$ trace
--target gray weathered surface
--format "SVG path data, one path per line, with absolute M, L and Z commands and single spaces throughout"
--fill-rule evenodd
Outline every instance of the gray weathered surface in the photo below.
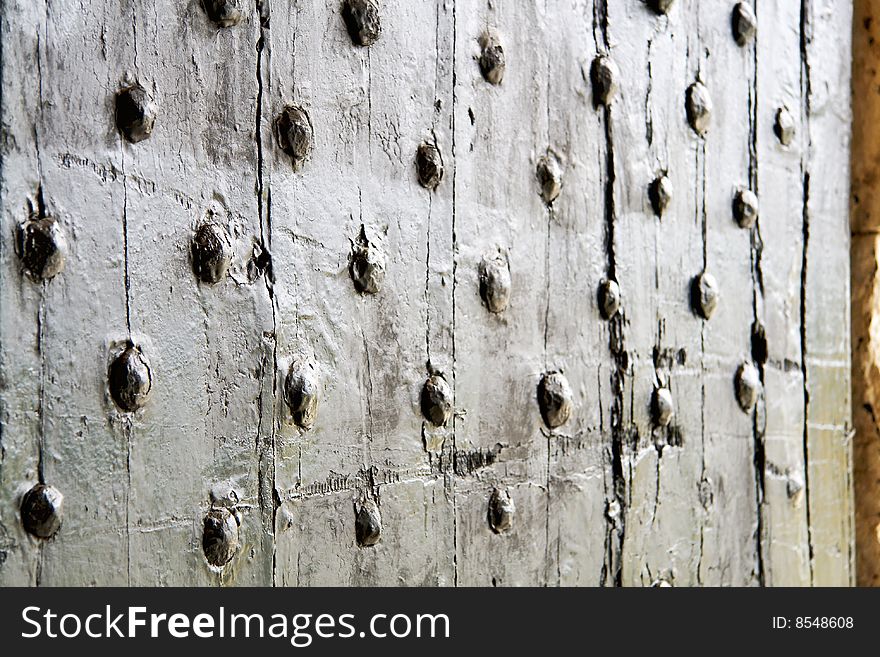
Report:
M 846 584 L 853 578 L 848 307 L 849 10 L 828 0 L 757 2 L 758 38 L 741 48 L 731 35 L 731 2 L 680 0 L 658 17 L 640 1 L 381 1 L 382 35 L 369 48 L 353 45 L 340 16 L 340 4 L 255 0 L 235 27 L 217 29 L 196 0 L 53 2 L 9 0 L 2 6 L 2 234 L 0 240 L 0 580 L 1 584 L 358 585 L 767 585 Z M 65 270 L 47 283 L 27 277 L 13 248 L 16 226 L 41 207 L 61 222 L 70 246 Z M 143 410 L 121 413 L 107 390 L 107 365 L 130 338 L 152 364 L 153 390 Z M 214 285 L 198 281 L 190 263 L 190 239 L 206 220 L 227 227 L 235 254 L 227 277 Z M 49 541 L 29 537 L 18 518 L 21 496 L 41 479 L 65 494 L 62 529 Z M 135 145 L 123 140 L 114 126 L 114 93 L 136 81 L 156 100 L 157 120 L 151 137 Z M 208 565 L 202 549 L 203 521 L 212 505 L 236 507 L 242 545 L 222 570 Z M 297 170 L 275 141 L 274 120 L 288 105 L 305 109 L 315 137 L 310 155 Z M 753 359 L 752 324 L 764 325 L 769 351 L 756 410 L 742 412 L 733 391 L 738 365 Z M 385 277 L 377 294 L 357 292 L 349 274 L 349 256 L 362 231 L 385 255 Z M 572 418 L 552 430 L 542 420 L 536 390 L 544 372 L 561 371 L 572 387 Z M 292 364 L 311 373 L 321 393 L 314 426 L 300 428 L 285 401 L 285 380 Z M 510 264 L 511 298 L 503 312 L 491 313 L 480 296 L 480 263 L 499 256 Z M 421 416 L 421 387 L 430 374 L 442 374 L 452 393 L 453 414 L 445 426 L 435 427 Z M 618 90 L 606 108 L 593 97 L 589 70 L 596 55 L 608 55 L 618 69 Z M 691 310 L 690 280 L 705 270 L 717 279 L 721 300 L 708 321 Z M 444 176 L 434 191 L 420 185 L 414 161 L 421 142 L 435 143 L 443 158 Z M 687 123 L 685 90 L 699 81 L 712 98 L 711 122 L 701 137 Z M 480 36 L 497 34 L 507 59 L 502 82 L 491 85 L 480 72 Z M 563 165 L 562 192 L 549 206 L 541 196 L 535 168 L 549 152 Z M 741 186 L 757 192 L 761 214 L 751 230 L 738 227 L 730 203 Z M 381 515 L 381 541 L 361 548 L 356 539 L 357 512 L 374 501 Z M 489 502 L 495 489 L 508 491 L 515 507 L 510 528 L 489 525 Z M 597 292 L 606 277 L 621 284 L 622 308 L 608 321 L 601 316 Z M 650 403 L 656 386 L 669 387 L 676 413 L 668 427 L 656 427 Z M 655 215 L 647 192 L 652 179 L 665 172 L 674 192 L 661 218 Z M 773 132 L 776 110 L 784 104 L 795 119 L 795 139 L 784 147 Z

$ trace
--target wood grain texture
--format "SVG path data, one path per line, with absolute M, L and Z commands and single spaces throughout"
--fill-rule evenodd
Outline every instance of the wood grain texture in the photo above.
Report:
M 241 2 L 241 23 L 220 30 L 196 1 L 8 2 L 2 5 L 0 321 L 0 585 L 270 585 L 583 586 L 846 584 L 853 580 L 849 362 L 848 239 L 849 14 L 829 1 L 757 2 L 758 38 L 740 48 L 731 34 L 731 2 L 679 0 L 661 17 L 640 1 L 383 0 L 381 37 L 370 47 L 354 46 L 340 16 L 341 3 Z M 33 282 L 13 249 L 16 227 L 36 211 L 57 216 L 71 246 L 64 271 L 49 282 Z M 154 384 L 147 406 L 132 414 L 117 409 L 106 384 L 109 361 L 129 339 L 149 358 Z M 65 495 L 63 529 L 47 542 L 28 536 L 18 519 L 21 496 L 38 480 L 54 485 Z M 206 221 L 226 227 L 233 253 L 229 274 L 213 286 L 194 276 L 189 240 Z M 115 93 L 133 82 L 143 86 L 158 108 L 153 134 L 135 145 L 124 140 L 114 126 Z M 223 568 L 208 566 L 202 547 L 203 520 L 213 504 L 235 508 L 241 538 L 233 560 Z M 763 389 L 755 411 L 740 410 L 733 387 L 738 365 L 753 361 L 752 332 L 757 323 L 766 330 L 769 358 L 759 365 Z M 298 168 L 279 146 L 274 121 L 291 105 L 304 109 L 313 133 L 311 153 Z M 307 366 L 321 390 L 312 428 L 299 427 L 284 397 L 290 366 Z M 376 295 L 357 291 L 350 276 L 350 257 L 362 230 L 385 256 L 385 277 Z M 551 430 L 542 419 L 537 390 L 547 372 L 562 372 L 572 388 L 572 417 Z M 495 314 L 481 298 L 480 264 L 495 257 L 509 265 L 510 305 Z M 443 376 L 452 393 L 453 415 L 437 427 L 421 415 L 421 387 L 431 374 Z M 705 270 L 719 281 L 720 305 L 708 321 L 691 308 L 691 280 Z M 714 102 L 709 129 L 701 136 L 687 123 L 686 89 L 699 81 Z M 436 190 L 420 186 L 414 159 L 423 141 L 439 149 L 445 171 Z M 481 36 L 496 35 L 507 59 L 502 81 L 493 85 L 480 74 Z M 617 94 L 604 106 L 591 87 L 590 66 L 602 54 L 617 66 Z M 365 499 L 379 505 L 382 539 L 371 548 L 357 545 L 357 511 Z M 562 166 L 562 192 L 550 204 L 542 198 L 536 168 L 549 152 Z M 741 229 L 732 216 L 732 196 L 745 186 L 761 199 L 756 226 Z M 508 491 L 515 506 L 511 529 L 496 534 L 488 519 L 494 490 Z M 605 278 L 619 282 L 623 303 L 613 318 L 602 318 L 597 291 Z M 669 388 L 676 411 L 669 426 L 658 427 L 650 403 L 657 387 Z M 672 182 L 672 200 L 661 217 L 651 207 L 648 186 L 661 174 Z M 783 147 L 774 133 L 775 111 L 784 104 L 796 120 L 795 139 Z

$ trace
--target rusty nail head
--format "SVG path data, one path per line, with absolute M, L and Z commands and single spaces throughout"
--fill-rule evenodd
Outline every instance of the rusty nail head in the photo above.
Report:
M 240 541 L 239 521 L 235 514 L 226 507 L 211 508 L 204 520 L 202 543 L 203 551 L 209 564 L 214 567 L 221 568 L 230 562 L 238 549 Z
M 427 420 L 436 426 L 446 425 L 452 413 L 452 392 L 450 387 L 443 376 L 439 374 L 433 374 L 425 380 L 421 395 L 421 409 L 424 416 Z
M 215 284 L 224 278 L 231 263 L 233 254 L 231 237 L 224 226 L 209 221 L 198 228 L 191 242 L 191 252 L 193 269 L 196 277 L 204 283 Z
M 358 292 L 365 294 L 375 294 L 379 292 L 385 277 L 386 259 L 384 252 L 380 243 L 374 239 L 370 239 L 367 235 L 366 227 L 362 225 L 359 236 L 352 244 L 352 248 L 349 258 L 349 267 L 350 275 Z
M 793 139 L 795 132 L 795 122 L 793 116 L 786 107 L 782 107 L 777 110 L 775 117 L 774 132 L 782 145 L 788 146 Z
M 710 123 L 713 105 L 708 89 L 700 82 L 696 82 L 688 87 L 686 95 L 686 111 L 688 120 L 692 128 L 698 135 L 703 136 L 708 129 Z
M 311 154 L 314 136 L 311 122 L 307 112 L 302 107 L 290 105 L 284 108 L 275 121 L 274 126 L 276 141 L 280 149 L 290 157 L 295 171 L 300 169 Z
M 598 299 L 600 312 L 603 319 L 610 320 L 618 311 L 621 304 L 621 292 L 619 284 L 615 281 L 611 279 L 605 279 L 601 281 L 599 288 Z
M 669 12 L 675 0 L 647 0 L 648 5 L 655 13 L 664 15 Z
M 116 94 L 116 124 L 118 129 L 129 142 L 137 143 L 151 136 L 156 118 L 156 108 L 150 96 L 140 84 L 134 84 L 123 89 Z
M 564 374 L 558 371 L 554 371 L 543 374 L 538 387 L 538 400 L 541 414 L 545 424 L 548 428 L 553 429 L 563 425 L 570 419 L 573 408 L 573 392 Z
M 602 55 L 595 58 L 592 63 L 590 73 L 594 106 L 609 105 L 612 101 L 618 90 L 618 85 L 617 81 L 620 75 L 617 65 L 608 56 Z
M 426 142 L 422 142 L 417 149 L 416 162 L 417 173 L 420 184 L 427 189 L 435 189 L 439 184 L 442 179 L 444 172 L 441 153 L 435 144 Z
M 39 483 L 26 492 L 22 499 L 20 509 L 22 523 L 26 531 L 37 538 L 48 539 L 55 535 L 59 530 L 62 524 L 63 502 L 63 495 L 55 487 Z
M 749 228 L 754 224 L 758 217 L 758 200 L 756 195 L 750 189 L 742 188 L 735 193 L 733 201 L 733 213 L 736 220 L 740 227 L 745 228 Z
M 379 6 L 375 0 L 344 0 L 342 8 L 342 17 L 353 43 L 360 46 L 370 46 L 378 40 L 381 34 L 381 22 Z
M 750 4 L 745 2 L 739 2 L 734 7 L 731 17 L 731 21 L 734 38 L 737 44 L 742 47 L 746 45 L 755 38 L 757 27 L 757 19 L 753 10 Z
M 509 488 L 495 488 L 490 496 L 488 508 L 488 520 L 490 528 L 497 534 L 505 532 L 511 529 L 516 508 L 514 501 L 510 493 Z
M 210 20 L 214 22 L 219 27 L 225 28 L 234 26 L 238 24 L 242 18 L 242 14 L 238 6 L 240 0 L 202 0 L 203 7 Z
M 52 217 L 39 217 L 35 216 L 18 225 L 16 231 L 16 249 L 24 269 L 34 280 L 41 281 L 49 280 L 63 271 L 68 251 L 67 241 L 58 221 Z
M 313 426 L 317 416 L 321 389 L 317 374 L 313 365 L 299 361 L 295 361 L 289 366 L 284 385 L 284 397 L 293 418 L 294 423 L 303 429 L 308 430 Z
M 500 250 L 496 255 L 483 258 L 479 266 L 479 284 L 481 297 L 488 310 L 493 313 L 502 313 L 508 306 L 511 293 L 511 279 L 508 259 Z
M 486 31 L 480 37 L 479 42 L 481 49 L 481 54 L 479 58 L 479 64 L 481 72 L 485 80 L 491 84 L 498 85 L 502 82 L 506 67 L 506 63 L 504 51 L 498 37 L 494 32 Z
M 662 217 L 672 199 L 673 191 L 673 186 L 671 181 L 664 173 L 653 180 L 649 188 L 649 197 L 653 211 L 658 217 Z
M 705 320 L 709 320 L 716 309 L 719 302 L 720 296 L 716 279 L 709 273 L 705 271 L 692 280 L 691 293 L 691 302 L 693 310 L 697 315 Z
M 540 188 L 540 194 L 546 204 L 550 204 L 558 197 L 562 186 L 563 168 L 558 156 L 553 151 L 549 151 L 537 161 L 536 175 Z
M 751 411 L 757 401 L 761 384 L 758 370 L 754 365 L 749 362 L 744 362 L 738 367 L 735 378 L 735 392 L 737 400 L 742 410 L 747 413 Z
M 355 507 L 356 514 L 355 519 L 356 540 L 360 547 L 370 547 L 376 545 L 381 538 L 381 516 L 379 508 L 375 501 L 369 498 L 363 498 Z
M 112 362 L 109 368 L 108 376 L 109 390 L 114 401 L 119 408 L 126 412 L 133 412 L 143 407 L 148 401 L 152 388 L 152 374 L 149 361 L 141 349 L 132 343 L 128 343 L 126 347 Z
M 675 409 L 673 399 L 670 390 L 666 387 L 659 387 L 654 389 L 652 400 L 652 417 L 655 425 L 659 427 L 665 427 L 669 425 L 673 418 L 675 413 Z

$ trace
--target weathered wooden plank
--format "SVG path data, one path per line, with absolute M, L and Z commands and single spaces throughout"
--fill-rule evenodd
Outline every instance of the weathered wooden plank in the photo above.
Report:
M 776 585 L 808 585 L 811 581 L 808 538 L 807 509 L 802 492 L 805 473 L 804 448 L 804 384 L 801 343 L 801 295 L 803 248 L 803 183 L 800 168 L 805 128 L 801 111 L 800 6 L 796 3 L 757 3 L 757 25 L 773 27 L 757 31 L 756 111 L 757 193 L 761 201 L 757 246 L 758 320 L 765 326 L 768 358 L 763 370 L 764 393 L 757 426 L 763 451 L 763 460 L 762 583 Z M 778 115 L 793 133 L 784 145 L 777 133 Z
M 612 325 L 601 316 L 598 290 L 606 274 L 605 221 L 603 194 L 604 106 L 591 90 L 590 73 L 596 54 L 600 52 L 593 27 L 596 9 L 593 1 L 549 5 L 545 15 L 549 49 L 547 75 L 548 143 L 565 161 L 564 187 L 548 213 L 546 266 L 545 369 L 563 371 L 574 391 L 574 413 L 570 420 L 549 435 L 548 530 L 548 585 L 593 585 L 609 583 L 606 553 L 609 531 L 606 509 L 612 496 L 612 460 L 608 449 L 611 400 L 611 377 L 607 354 Z
M 721 298 L 710 320 L 702 324 L 701 403 L 703 407 L 703 466 L 697 494 L 704 513 L 701 523 L 699 584 L 747 586 L 757 582 L 757 502 L 755 494 L 753 412 L 740 410 L 735 393 L 735 373 L 742 364 L 752 365 L 751 342 L 753 303 L 750 227 L 741 227 L 734 215 L 733 206 L 737 193 L 751 188 L 751 93 L 754 76 L 754 39 L 739 47 L 731 28 L 731 7 L 723 3 L 699 3 L 698 23 L 701 49 L 707 54 L 700 63 L 700 74 L 710 86 L 715 101 L 699 175 L 703 192 L 700 211 L 705 218 L 705 268 L 716 278 Z
M 455 315 L 455 451 L 493 453 L 497 463 L 472 477 L 458 478 L 455 483 L 457 579 L 459 585 L 504 585 L 543 584 L 547 578 L 548 541 L 547 522 L 548 439 L 544 437 L 536 392 L 545 364 L 545 326 L 548 297 L 547 265 L 548 211 L 540 195 L 535 166 L 548 147 L 547 73 L 549 64 L 548 16 L 542 7 L 518 2 L 485 3 L 472 0 L 455 4 Z M 511 288 L 509 306 L 499 314 L 491 313 L 480 298 L 479 270 L 481 262 L 499 255 L 508 262 Z M 502 82 L 495 86 L 482 77 L 479 62 L 482 35 L 495 34 L 505 52 L 506 64 Z M 496 536 L 487 523 L 488 500 L 495 488 L 508 489 L 516 507 L 512 529 Z
M 806 117 L 809 129 L 805 168 L 805 231 L 804 348 L 805 385 L 807 390 L 806 429 L 807 490 L 813 586 L 845 586 L 854 583 L 852 462 L 851 445 L 850 325 L 849 182 L 848 168 L 850 124 L 850 27 L 853 23 L 850 6 L 825 0 L 812 0 L 803 18 L 802 51 Z M 853 29 L 861 30 L 856 22 Z
M 625 339 L 623 344 L 629 368 L 620 400 L 625 420 L 623 431 L 627 505 L 622 560 L 624 585 L 648 585 L 661 580 L 678 586 L 697 583 L 701 511 L 697 495 L 702 463 L 702 417 L 700 399 L 701 321 L 690 311 L 689 279 L 702 271 L 703 247 L 698 164 L 702 155 L 702 139 L 688 126 L 685 110 L 685 91 L 697 78 L 700 53 L 694 5 L 677 2 L 667 16 L 658 16 L 644 6 L 609 3 L 612 48 L 617 45 L 623 81 L 621 111 L 612 115 L 614 142 L 615 265 L 627 289 Z M 671 181 L 672 197 L 661 219 L 655 215 L 647 191 L 653 179 L 663 174 Z M 670 423 L 660 427 L 652 416 L 652 396 L 658 387 L 670 390 L 675 410 Z
M 307 109 L 314 132 L 314 150 L 298 174 L 264 128 L 264 151 L 268 167 L 278 331 L 278 391 L 282 389 L 289 364 L 299 359 L 314 365 L 322 388 L 318 416 L 311 430 L 298 429 L 285 406 L 278 404 L 276 482 L 284 512 L 298 517 L 301 504 L 313 510 L 309 522 L 348 525 L 354 522 L 354 507 L 361 495 L 389 502 L 383 525 L 408 510 L 397 506 L 410 488 L 395 489 L 397 479 L 422 478 L 426 494 L 411 497 L 409 511 L 436 517 L 435 544 L 409 538 L 397 528 L 384 528 L 381 544 L 359 549 L 353 531 L 342 537 L 315 533 L 329 541 L 344 541 L 343 547 L 312 539 L 278 524 L 276 578 L 287 584 L 298 563 L 320 563 L 324 554 L 343 549 L 348 569 L 334 571 L 337 584 L 400 583 L 395 566 L 405 562 L 418 582 L 452 583 L 452 516 L 442 495 L 435 495 L 439 476 L 423 446 L 420 395 L 428 361 L 451 378 L 451 186 L 447 177 L 434 194 L 418 185 L 414 161 L 419 142 L 435 138 L 442 152 L 450 152 L 451 80 L 451 11 L 440 4 L 382 3 L 382 36 L 370 47 L 353 46 L 336 5 L 300 7 L 291 12 L 284 3 L 269 3 L 266 35 L 270 66 L 266 125 L 291 102 Z M 349 256 L 363 226 L 387 257 L 384 282 L 376 295 L 357 292 L 349 274 Z M 338 487 L 348 492 L 313 504 L 307 498 Z

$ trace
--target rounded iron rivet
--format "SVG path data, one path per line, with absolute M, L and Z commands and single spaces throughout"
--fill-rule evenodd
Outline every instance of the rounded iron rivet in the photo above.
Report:
M 651 407 L 654 424 L 659 427 L 665 427 L 669 425 L 673 418 L 675 413 L 675 409 L 673 399 L 670 390 L 665 387 L 654 388 Z
M 540 194 L 546 204 L 551 204 L 558 196 L 562 188 L 563 167 L 557 155 L 549 150 L 547 154 L 538 159 L 536 174 L 540 187 Z
M 479 64 L 482 75 L 486 81 L 494 85 L 498 85 L 502 82 L 506 66 L 505 54 L 502 46 L 497 36 L 490 32 L 484 32 L 481 36 L 479 41 L 481 48 L 481 54 L 479 60 Z
M 441 154 L 436 145 L 426 142 L 422 142 L 418 148 L 416 158 L 416 164 L 419 182 L 423 187 L 434 190 L 439 184 L 442 179 L 444 171 Z
M 601 281 L 598 294 L 598 300 L 601 316 L 606 320 L 610 320 L 619 310 L 621 303 L 621 292 L 619 284 L 615 281 L 610 279 L 606 279 Z
M 661 175 L 654 179 L 649 187 L 649 197 L 653 211 L 658 217 L 662 217 L 672 199 L 673 191 L 673 186 L 671 180 L 665 175 Z
M 59 490 L 52 486 L 44 484 L 37 484 L 25 493 L 22 499 L 20 508 L 21 520 L 26 531 L 37 538 L 48 539 L 55 535 L 61 527 L 63 512 L 63 496 Z
M 508 260 L 503 254 L 499 253 L 493 257 L 484 257 L 480 264 L 479 272 L 480 295 L 488 310 L 493 313 L 502 313 L 508 306 L 511 293 L 511 279 Z
M 295 362 L 290 365 L 284 384 L 284 397 L 293 418 L 294 423 L 303 429 L 309 430 L 316 420 L 319 403 L 319 398 L 321 390 L 316 371 L 312 365 L 299 362 Z
M 782 107 L 777 110 L 775 118 L 774 128 L 774 132 L 782 145 L 788 146 L 793 139 L 795 132 L 795 122 L 793 117 L 786 107 Z
M 156 118 L 156 108 L 151 98 L 144 88 L 138 84 L 134 84 L 119 91 L 116 96 L 116 124 L 118 129 L 130 143 L 137 143 L 151 137 Z
M 230 265 L 233 256 L 232 243 L 228 232 L 225 227 L 214 223 L 205 223 L 198 228 L 191 242 L 192 265 L 196 277 L 204 283 L 215 284 L 224 278 Z
M 619 78 L 619 70 L 616 64 L 607 56 L 602 55 L 595 58 L 592 63 L 590 72 L 590 76 L 592 87 L 594 105 L 598 107 L 600 105 L 609 105 L 618 91 L 617 79 Z
M 238 24 L 242 17 L 238 0 L 202 0 L 203 7 L 210 20 L 214 22 L 219 27 L 225 28 L 234 26 Z
M 745 2 L 739 2 L 733 8 L 731 19 L 733 34 L 736 43 L 741 47 L 747 45 L 755 36 L 757 28 L 757 19 L 751 5 Z
M 556 371 L 543 374 L 538 387 L 538 400 L 541 414 L 545 424 L 548 428 L 553 429 L 563 425 L 570 419 L 573 407 L 573 395 L 572 390 L 565 376 L 561 372 Z
M 709 320 L 716 309 L 719 301 L 720 296 L 716 279 L 709 273 L 705 271 L 693 279 L 691 290 L 691 302 L 693 310 L 697 315 L 705 320 Z
M 224 507 L 210 509 L 204 520 L 202 543 L 203 551 L 209 564 L 214 567 L 221 568 L 230 562 L 238 549 L 240 541 L 239 523 L 235 513 Z
M 452 412 L 452 391 L 445 379 L 440 374 L 433 374 L 425 381 L 421 395 L 421 409 L 425 418 L 436 426 L 444 426 L 448 421 Z
M 274 125 L 274 130 L 277 143 L 280 149 L 291 157 L 294 170 L 298 171 L 311 153 L 313 141 L 313 130 L 308 113 L 300 106 L 286 106 L 276 119 Z
M 758 217 L 758 201 L 757 197 L 750 189 L 738 189 L 733 200 L 733 213 L 736 220 L 740 227 L 745 228 L 749 228 L 753 226 Z
M 490 496 L 488 508 L 488 520 L 491 530 L 497 534 L 503 533 L 511 529 L 516 508 L 513 498 L 507 488 L 495 488 Z
M 349 270 L 356 289 L 360 292 L 366 294 L 376 294 L 380 289 L 385 277 L 386 257 L 379 244 L 369 239 L 366 234 L 366 230 L 363 225 L 358 239 L 352 243 L 352 249 L 349 259 Z
M 707 88 L 700 82 L 696 82 L 688 87 L 686 95 L 686 108 L 687 118 L 693 130 L 700 136 L 704 135 L 708 128 L 710 123 L 713 104 Z
M 368 547 L 376 545 L 381 538 L 381 515 L 377 504 L 371 499 L 363 499 L 356 509 L 355 527 L 357 544 L 361 547 Z
M 753 360 L 757 363 L 762 364 L 766 363 L 768 358 L 768 347 L 765 327 L 759 322 L 755 321 L 752 325 L 751 330 L 751 351 Z
M 803 476 L 797 472 L 787 474 L 786 489 L 788 498 L 791 499 L 795 506 L 799 506 L 804 496 L 804 490 L 805 486 Z
M 735 392 L 737 400 L 742 410 L 747 413 L 751 411 L 757 401 L 761 383 L 758 370 L 751 363 L 745 362 L 738 367 L 735 378 Z
M 381 34 L 381 23 L 379 5 L 375 0 L 344 0 L 342 10 L 342 16 L 348 32 L 354 44 L 361 46 L 370 46 L 378 40 Z
M 669 12 L 675 0 L 647 0 L 647 3 L 649 6 L 655 13 L 664 15 Z
M 34 279 L 40 281 L 49 280 L 63 271 L 68 251 L 67 241 L 58 221 L 52 217 L 30 218 L 23 223 L 18 225 L 16 232 L 16 249 L 25 271 Z
M 112 398 L 118 407 L 125 412 L 133 412 L 141 408 L 147 403 L 152 387 L 152 375 L 148 359 L 137 346 L 130 343 L 125 350 L 116 357 L 111 364 L 108 373 L 109 387 Z

